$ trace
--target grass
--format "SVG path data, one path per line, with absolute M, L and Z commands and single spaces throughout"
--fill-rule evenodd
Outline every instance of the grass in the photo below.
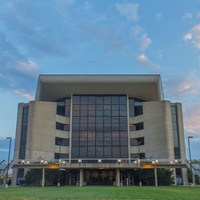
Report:
M 102 186 L 96 187 L 95 186 L 89 187 L 45 187 L 44 188 L 40 187 L 12 187 L 6 188 L 0 187 L 0 200 L 41 200 L 39 199 L 46 200 L 57 200 L 61 199 L 70 200 L 79 200 L 83 199 L 100 200 L 112 200 L 135 199 L 150 199 L 154 200 L 159 199 L 159 200 L 170 199 L 179 199 L 184 200 L 193 199 L 197 199 L 199 200 L 200 196 L 200 187 L 183 187 L 185 186 L 179 187 L 111 187 L 113 186 L 107 187 Z

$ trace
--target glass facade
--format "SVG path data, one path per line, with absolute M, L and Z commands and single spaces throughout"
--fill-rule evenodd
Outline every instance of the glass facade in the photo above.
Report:
M 26 106 L 24 108 L 23 106 L 22 122 L 21 137 L 20 144 L 19 159 L 25 159 L 26 147 L 27 130 L 28 122 L 28 118 L 29 108 L 30 107 Z
M 180 153 L 179 138 L 178 130 L 177 121 L 177 110 L 175 106 L 171 106 L 172 123 L 173 134 L 174 148 L 174 153 L 175 159 L 180 159 Z
M 72 152 L 71 157 L 74 158 L 128 158 L 128 134 L 127 111 L 127 99 L 125 95 L 109 95 L 111 96 L 103 95 L 74 95 L 73 98 L 72 126 Z

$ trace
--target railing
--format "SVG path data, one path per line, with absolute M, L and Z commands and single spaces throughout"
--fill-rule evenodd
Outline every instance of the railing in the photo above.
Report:
M 70 167 L 97 167 L 101 166 L 108 167 L 125 167 L 129 168 L 131 167 L 136 168 L 144 165 L 159 166 L 168 166 L 168 167 L 177 165 L 177 166 L 186 164 L 185 160 L 179 159 L 174 160 L 164 159 L 124 159 L 108 158 L 92 159 L 86 158 L 84 159 L 55 159 L 51 160 L 37 159 L 16 160 L 13 161 L 12 165 L 16 166 L 17 165 L 33 165 L 37 166 L 42 165 L 51 165 L 56 164 L 57 166 Z
M 188 160 L 186 160 L 186 165 L 188 168 L 189 169 L 190 169 L 192 173 L 199 176 L 200 178 L 200 169 L 195 168 L 193 165 L 193 163 L 192 163 Z M 192 160 L 192 162 L 193 162 L 193 161 Z
M 0 165 L 4 163 L 5 161 L 6 160 L 2 160 L 0 163 Z

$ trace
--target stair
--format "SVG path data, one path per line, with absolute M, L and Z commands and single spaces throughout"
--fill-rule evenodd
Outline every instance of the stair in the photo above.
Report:
M 189 167 L 187 168 L 191 170 L 193 174 L 198 175 L 196 176 L 200 177 L 200 161 L 195 160 L 191 162 L 190 163 L 187 159 L 186 161 L 186 166 Z

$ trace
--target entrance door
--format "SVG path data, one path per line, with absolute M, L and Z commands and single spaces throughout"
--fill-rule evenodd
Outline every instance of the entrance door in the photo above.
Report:
M 94 169 L 92 170 L 85 170 L 84 175 L 84 180 L 86 183 L 86 185 L 113 185 L 115 181 L 115 170 L 109 170 L 101 169 L 103 170 Z

